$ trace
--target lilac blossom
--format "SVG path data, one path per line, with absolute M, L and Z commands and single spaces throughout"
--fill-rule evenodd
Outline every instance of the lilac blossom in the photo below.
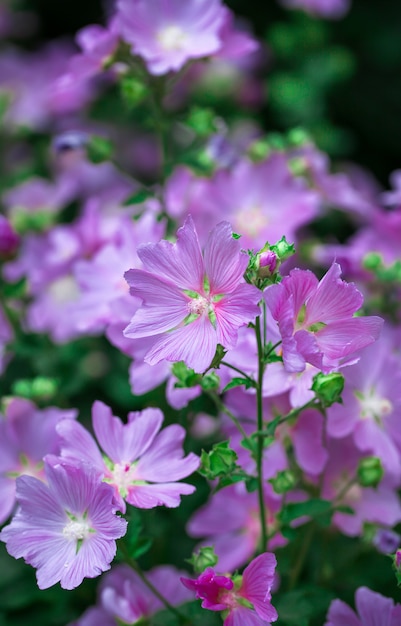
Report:
M 57 429 L 63 440 L 61 456 L 68 461 L 84 463 L 94 467 L 103 476 L 103 480 L 113 486 L 121 509 L 125 513 L 125 501 L 139 508 L 151 508 L 162 505 L 169 507 L 179 507 L 181 495 L 192 494 L 196 488 L 191 485 L 177 482 L 195 471 L 199 465 L 199 458 L 193 452 L 184 457 L 182 443 L 185 436 L 185 430 L 177 424 L 170 425 L 159 433 L 163 420 L 163 413 L 158 409 L 148 408 L 141 412 L 131 412 L 128 416 L 128 423 L 124 424 L 119 418 L 113 416 L 110 408 L 98 400 L 93 406 L 92 414 L 94 431 L 103 451 L 108 456 L 104 458 L 94 439 L 82 425 L 66 420 L 59 424 Z
M 202 608 L 214 611 L 227 611 L 224 615 L 224 626 L 239 626 L 244 623 L 254 626 L 267 626 L 278 619 L 277 611 L 271 604 L 271 590 L 273 585 L 276 563 L 276 559 L 273 553 L 263 553 L 251 561 L 241 576 L 230 577 L 217 574 L 210 566 L 196 580 L 181 578 L 182 583 L 189 589 L 195 592 L 197 598 L 202 599 Z
M 320 281 L 308 270 L 295 269 L 279 283 L 268 287 L 265 292 L 266 303 L 278 325 L 282 340 L 282 350 L 285 369 L 290 372 L 302 372 L 307 362 L 327 373 L 362 349 L 371 344 L 378 338 L 383 320 L 377 316 L 354 317 L 354 313 L 359 310 L 363 302 L 363 297 L 354 284 L 345 282 L 340 279 L 341 267 L 334 262 L 329 270 Z
M 6 407 L 5 416 L 0 419 L 0 512 L 0 523 L 4 522 L 9 516 L 15 506 L 16 479 L 22 475 L 29 475 L 43 480 L 45 475 L 43 459 L 46 454 L 59 454 L 61 439 L 56 431 L 56 424 L 63 419 L 72 420 L 76 415 L 76 410 L 63 410 L 51 407 L 40 411 L 31 401 L 15 397 Z
M 235 232 L 241 234 L 241 242 L 244 248 L 260 249 L 267 241 L 274 243 L 285 235 L 289 241 L 295 241 L 297 229 L 311 220 L 318 212 L 319 195 L 314 191 L 309 189 L 303 179 L 295 177 L 290 171 L 286 158 L 280 154 L 274 154 L 267 160 L 256 164 L 244 159 L 240 161 L 230 170 L 219 170 L 211 179 L 197 178 L 185 170 L 171 178 L 167 187 L 167 202 L 169 211 L 176 217 L 191 213 L 202 241 L 212 225 L 223 219 L 230 221 Z
M 159 598 L 145 585 L 136 572 L 126 565 L 119 565 L 109 573 L 105 575 L 100 584 L 99 593 L 99 603 L 96 608 L 92 607 L 76 622 L 72 626 L 96 626 L 100 623 L 105 626 L 114 626 L 118 623 L 134 624 L 141 619 L 147 619 L 164 608 Z M 174 606 L 178 606 L 192 599 L 192 594 L 182 586 L 180 579 L 185 573 L 167 565 L 163 565 L 154 568 L 146 573 L 146 577 L 163 596 Z
M 0 539 L 6 543 L 7 551 L 17 559 L 23 557 L 26 562 L 37 569 L 37 581 L 40 589 L 45 589 L 59 582 L 64 589 L 72 589 L 80 585 L 85 577 L 94 578 L 110 568 L 110 564 L 116 553 L 116 540 L 125 534 L 127 522 L 115 515 L 117 508 L 114 497 L 114 490 L 108 485 L 101 482 L 98 472 L 75 465 L 64 465 L 58 462 L 57 457 L 47 457 L 45 468 L 47 484 L 31 476 L 22 476 L 17 479 L 17 497 L 19 508 L 11 523 L 1 531 Z
M 338 599 L 331 602 L 325 626 L 343 626 L 346 624 L 350 626 L 398 626 L 401 622 L 401 604 L 395 604 L 393 600 L 371 590 L 366 587 L 360 587 L 355 594 L 356 613 L 347 605 L 342 601 Z
M 76 36 L 76 40 L 82 51 L 82 53 L 72 57 L 69 66 L 69 72 L 78 80 L 86 80 L 91 78 L 102 71 L 107 63 L 112 59 L 113 55 L 117 48 L 119 40 L 118 34 L 112 27 L 106 28 L 96 24 L 92 24 L 80 30 Z
M 358 363 L 347 368 L 344 390 L 342 395 L 343 403 L 334 405 L 327 410 L 327 432 L 331 437 L 340 438 L 351 435 L 358 449 L 367 454 L 379 457 L 386 471 L 397 479 L 401 479 L 401 438 L 399 426 L 399 415 L 401 408 L 401 371 L 399 357 L 391 351 L 395 341 L 392 333 L 386 332 L 375 345 L 367 348 L 363 353 Z
M 225 22 L 226 11 L 219 0 L 189 0 L 184 4 L 179 0 L 154 0 L 150 3 L 146 0 L 118 0 L 116 22 L 124 40 L 131 44 L 133 53 L 142 57 L 146 62 L 149 72 L 156 75 L 161 75 L 171 71 L 177 71 L 183 67 L 186 62 L 190 60 L 209 56 L 217 52 L 222 46 L 220 30 Z
M 189 217 L 178 232 L 176 245 L 166 241 L 155 244 L 145 244 L 138 249 L 138 255 L 143 264 L 144 270 L 131 270 L 126 273 L 126 278 L 131 288 L 131 294 L 142 299 L 142 305 L 124 332 L 126 336 L 135 339 L 159 334 L 158 340 L 146 354 L 145 361 L 152 366 L 163 359 L 170 361 L 183 361 L 197 372 L 202 372 L 210 366 L 218 343 L 229 349 L 235 347 L 239 327 L 253 320 L 258 314 L 259 290 L 243 281 L 243 275 L 248 263 L 247 255 L 242 253 L 240 243 L 232 237 L 231 226 L 226 222 L 222 222 L 210 233 L 203 258 L 193 220 Z

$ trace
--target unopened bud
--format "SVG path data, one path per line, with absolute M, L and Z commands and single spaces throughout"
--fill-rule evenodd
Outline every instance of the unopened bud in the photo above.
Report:
M 210 452 L 202 451 L 201 456 L 201 467 L 198 471 L 207 478 L 212 479 L 229 474 L 236 469 L 237 453 L 229 447 L 229 442 L 225 441 L 214 445 L 212 450 Z
M 277 268 L 277 257 L 275 253 L 271 250 L 266 250 L 258 255 L 259 265 L 258 276 L 261 278 L 268 278 L 273 275 Z
M 317 398 L 325 408 L 329 407 L 336 402 L 341 402 L 341 396 L 344 386 L 344 378 L 341 373 L 337 372 L 326 374 L 319 372 L 313 379 L 313 383 L 311 389 L 314 391 Z
M 295 254 L 295 248 L 294 244 L 288 243 L 284 235 L 276 244 L 270 246 L 271 251 L 275 253 L 277 257 L 281 262 L 285 260 Z
M 19 242 L 19 237 L 12 227 L 10 223 L 4 216 L 0 215 L 0 256 L 9 256 L 13 254 L 18 246 Z
M 218 556 L 215 554 L 213 546 L 204 546 L 206 547 L 201 547 L 198 553 L 193 553 L 191 559 L 186 560 L 193 566 L 195 573 L 199 574 L 203 572 L 207 567 L 216 567 L 218 560 Z
M 289 470 L 285 470 L 277 473 L 275 477 L 269 480 L 272 485 L 275 492 L 280 495 L 285 493 L 293 489 L 296 483 L 296 478 L 293 472 Z
M 380 458 L 372 456 L 373 457 L 366 457 L 360 460 L 357 470 L 357 476 L 359 484 L 364 487 L 377 487 L 377 486 L 383 478 L 384 472 Z

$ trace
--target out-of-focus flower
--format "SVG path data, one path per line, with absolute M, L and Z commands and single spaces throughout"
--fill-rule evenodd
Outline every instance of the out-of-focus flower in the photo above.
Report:
M 339 599 L 334 600 L 330 606 L 325 626 L 343 626 L 347 624 L 354 626 L 398 626 L 401 622 L 401 604 L 395 604 L 391 598 L 387 598 L 378 593 L 376 593 L 365 587 L 360 587 L 356 592 L 355 599 L 357 614 L 347 605 Z
M 56 430 L 56 425 L 60 420 L 76 418 L 76 410 L 63 410 L 52 407 L 42 410 L 37 409 L 33 402 L 20 398 L 15 398 L 7 405 L 5 416 L 0 418 L 0 523 L 4 522 L 12 511 L 15 504 L 16 478 L 22 475 L 28 475 L 45 480 L 43 457 L 48 454 L 59 454 L 61 439 Z
M 253 320 L 259 313 L 258 302 L 260 298 L 260 291 L 244 282 L 243 277 L 249 258 L 241 252 L 240 242 L 233 237 L 230 225 L 223 221 L 210 232 L 203 258 L 192 218 L 189 217 L 177 234 L 177 243 L 173 245 L 166 240 L 155 244 L 145 244 L 138 249 L 138 255 L 143 264 L 144 270 L 131 269 L 125 274 L 132 295 L 143 300 L 141 306 L 124 332 L 126 336 L 134 339 L 156 335 L 160 336 L 145 356 L 145 361 L 152 365 L 164 359 L 171 361 L 183 361 L 197 372 L 202 372 L 210 366 L 218 344 L 230 349 L 236 344 L 239 327 Z
M 99 597 L 99 605 L 90 609 L 78 620 L 72 626 L 115 626 L 119 623 L 133 624 L 142 619 L 147 619 L 165 607 L 158 597 L 153 593 L 149 589 L 135 572 L 129 567 L 125 565 L 119 565 L 103 578 L 100 584 Z M 145 574 L 147 579 L 173 606 L 178 606 L 192 599 L 192 593 L 182 586 L 180 579 L 184 572 L 176 570 L 173 566 L 163 565 L 154 568 Z
M 188 60 L 210 56 L 218 51 L 222 46 L 220 31 L 225 21 L 226 11 L 219 0 L 188 0 L 184 3 L 180 0 L 120 0 L 117 4 L 116 24 L 124 40 L 131 44 L 133 53 L 138 55 L 145 59 L 149 71 L 153 74 L 159 75 L 181 69 Z
M 66 589 L 72 589 L 80 585 L 85 577 L 93 578 L 108 570 L 116 552 L 116 540 L 125 534 L 127 522 L 114 514 L 117 508 L 114 497 L 114 490 L 108 485 L 101 482 L 98 472 L 86 467 L 60 464 L 56 457 L 47 458 L 45 469 L 47 484 L 31 476 L 23 476 L 17 479 L 17 497 L 19 509 L 9 525 L 4 528 L 0 534 L 0 539 L 5 542 L 9 553 L 17 559 L 23 557 L 27 563 L 37 568 L 37 581 L 40 589 L 48 588 L 58 582 Z

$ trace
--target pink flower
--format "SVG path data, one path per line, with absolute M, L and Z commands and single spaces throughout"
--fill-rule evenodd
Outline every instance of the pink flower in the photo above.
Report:
M 219 32 L 226 20 L 226 10 L 219 0 L 153 0 L 119 0 L 117 7 L 116 23 L 124 39 L 132 45 L 132 51 L 145 59 L 149 72 L 155 75 L 161 75 L 171 71 L 179 71 L 189 59 L 206 57 L 218 51 L 222 46 L 222 42 Z
M 254 287 L 243 282 L 243 274 L 247 266 L 248 256 L 240 251 L 240 242 L 232 237 L 231 226 L 226 222 L 219 223 L 208 236 L 203 259 L 195 227 L 190 216 L 177 234 L 177 244 L 172 244 L 164 240 L 156 244 L 145 244 L 137 250 L 145 270 L 133 269 L 124 274 L 131 288 L 131 294 L 142 299 L 142 305 L 124 332 L 127 337 L 138 338 L 160 335 L 145 356 L 145 361 L 152 366 L 163 359 L 170 361 L 183 361 L 197 372 L 202 372 L 210 366 L 218 343 L 229 349 L 235 347 L 239 327 L 253 320 L 259 313 L 258 303 L 261 293 Z
M 340 279 L 341 269 L 337 263 L 333 263 L 331 267 L 319 282 L 313 273 L 308 270 L 295 269 L 280 283 L 268 287 L 265 293 L 266 302 L 278 326 L 282 339 L 282 350 L 285 369 L 290 372 L 299 372 L 304 370 L 307 362 L 326 372 L 338 367 L 344 360 L 363 348 L 371 344 L 378 338 L 383 320 L 377 316 L 354 317 L 354 313 L 362 306 L 363 297 L 353 283 L 347 283 Z
M 172 424 L 159 433 L 164 416 L 160 410 L 151 408 L 135 413 L 129 413 L 127 425 L 112 415 L 110 408 L 98 400 L 93 407 L 93 427 L 99 443 L 106 454 L 105 459 L 93 438 L 83 426 L 77 423 L 71 428 L 70 420 L 65 420 L 59 424 L 57 429 L 63 440 L 61 455 L 66 461 L 83 463 L 90 465 L 103 475 L 103 480 L 113 486 L 121 510 L 125 512 L 124 499 L 130 504 L 139 508 L 151 508 L 162 505 L 169 507 L 177 507 L 180 503 L 180 496 L 193 493 L 195 489 L 192 485 L 175 482 L 187 476 L 198 468 L 199 460 L 197 456 L 191 453 L 185 457 L 182 448 L 185 431 L 180 425 Z
M 365 587 L 361 587 L 356 591 L 355 598 L 358 615 L 347 605 L 340 600 L 336 599 L 331 603 L 325 626 L 343 626 L 346 624 L 350 626 L 398 626 L 401 622 L 401 604 L 394 604 L 393 600 L 376 593 Z
M 226 576 L 217 575 L 211 567 L 207 568 L 196 580 L 181 578 L 182 583 L 188 588 L 196 592 L 196 597 L 202 600 L 202 607 L 214 611 L 229 611 L 224 620 L 224 626 L 265 626 L 278 619 L 277 611 L 271 604 L 271 589 L 273 584 L 276 561 L 274 554 L 270 553 L 264 553 L 251 561 L 244 571 L 242 576 L 237 576 L 233 578 Z
M 56 457 L 51 457 L 46 464 L 45 469 L 48 485 L 31 476 L 23 476 L 17 479 L 17 498 L 20 508 L 10 524 L 4 528 L 0 534 L 0 539 L 6 543 L 8 552 L 17 559 L 23 557 L 27 563 L 37 568 L 37 581 L 40 589 L 45 589 L 60 581 L 62 588 L 72 589 L 78 586 L 85 577 L 94 578 L 110 568 L 110 564 L 116 553 L 116 540 L 125 534 L 127 522 L 115 515 L 116 507 L 113 489 L 108 485 L 102 483 L 98 473 L 85 468 L 58 464 Z

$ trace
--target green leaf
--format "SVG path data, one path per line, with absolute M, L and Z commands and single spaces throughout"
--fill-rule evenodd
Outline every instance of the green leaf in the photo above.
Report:
M 288 524 L 297 519 L 303 516 L 309 516 L 307 517 L 317 518 L 333 512 L 332 504 L 329 500 L 313 499 L 303 502 L 287 504 L 285 508 L 281 512 L 278 517 L 283 524 Z
M 127 206 L 144 203 L 148 198 L 153 197 L 153 193 L 149 190 L 145 189 L 142 189 L 130 196 L 123 202 L 124 206 Z
M 222 393 L 223 393 L 231 389 L 241 386 L 245 386 L 246 389 L 252 388 L 250 387 L 256 388 L 256 382 L 246 378 L 235 377 L 226 385 L 222 391 Z
M 92 136 L 88 144 L 87 148 L 87 152 L 89 160 L 96 164 L 102 163 L 102 162 L 110 160 L 113 152 L 113 145 L 111 141 L 103 137 L 99 136 Z

